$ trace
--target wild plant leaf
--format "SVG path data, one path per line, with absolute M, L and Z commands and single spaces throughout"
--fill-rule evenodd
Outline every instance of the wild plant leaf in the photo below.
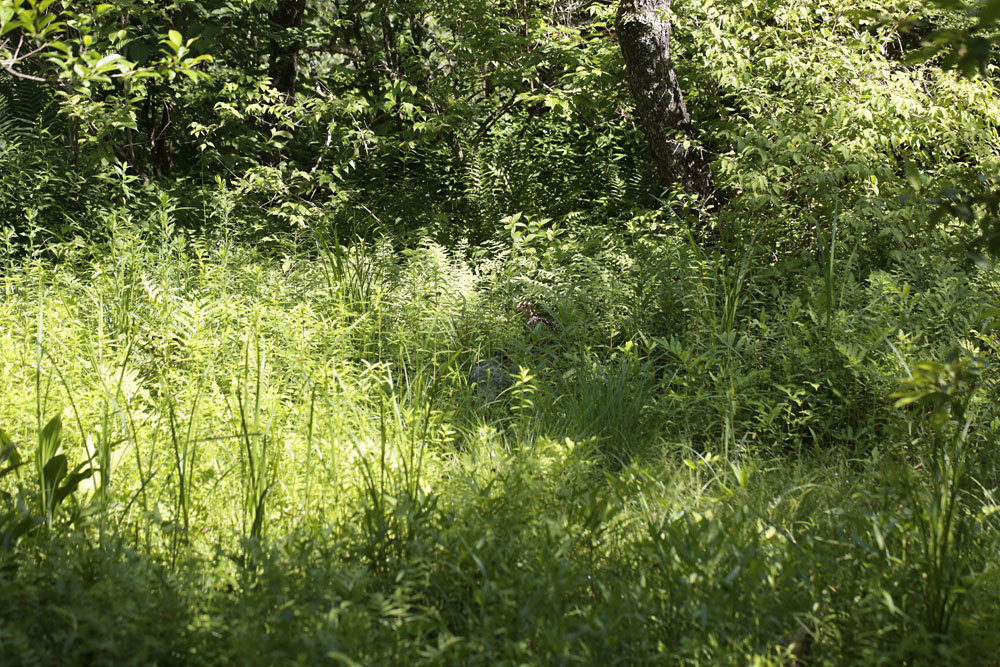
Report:
M 55 455 L 60 446 L 62 425 L 60 416 L 56 415 L 47 423 L 39 437 L 39 447 L 38 454 L 39 462 L 44 465 Z
M 901 408 L 924 400 L 928 395 L 924 392 L 911 392 L 903 394 L 893 394 L 892 397 L 898 397 L 894 404 L 895 408 Z
M 20 539 L 34 528 L 42 523 L 41 518 L 28 515 L 17 518 L 12 512 L 0 520 L 0 551 L 11 551 Z
M 982 333 L 988 333 L 1000 329 L 1000 308 L 991 308 L 984 313 L 985 322 L 986 322 L 982 328 Z
M 0 428 L 0 466 L 9 462 L 7 467 L 0 468 L 0 478 L 23 464 L 23 461 L 18 453 L 14 444 L 4 431 Z
M 64 499 L 75 492 L 81 483 L 89 478 L 94 474 L 91 468 L 82 469 L 84 464 L 81 464 L 70 474 L 66 477 L 65 482 L 60 485 L 53 495 L 53 507 L 57 507 Z
M 47 490 L 54 491 L 66 475 L 68 468 L 68 461 L 65 455 L 59 454 L 49 459 L 45 465 L 43 471 L 43 478 Z

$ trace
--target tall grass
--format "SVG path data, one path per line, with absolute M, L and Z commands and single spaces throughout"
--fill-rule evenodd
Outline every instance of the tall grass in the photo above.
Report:
M 276 259 L 186 236 L 171 224 L 171 202 L 165 200 L 146 230 L 116 218 L 109 253 L 75 256 L 58 266 L 27 262 L 5 278 L 0 347 L 2 454 L 0 462 L 0 586 L 4 640 L 40 662 L 121 661 L 132 642 L 152 661 L 263 663 L 330 660 L 359 663 L 688 662 L 781 664 L 791 660 L 839 663 L 914 661 L 930 649 L 974 665 L 993 640 L 984 629 L 997 621 L 995 465 L 970 466 L 969 436 L 988 443 L 998 429 L 990 402 L 970 394 L 977 426 L 948 427 L 949 441 L 934 451 L 923 416 L 891 407 L 899 361 L 936 356 L 951 337 L 973 345 L 965 319 L 938 321 L 930 304 L 953 296 L 980 313 L 991 288 L 965 292 L 944 280 L 917 289 L 904 271 L 884 271 L 863 284 L 840 280 L 852 268 L 830 239 L 823 266 L 786 295 L 751 246 L 731 257 L 713 256 L 677 241 L 645 244 L 637 258 L 620 238 L 589 255 L 570 238 L 560 253 L 532 253 L 529 261 L 503 248 L 487 259 L 427 241 L 401 252 L 379 242 L 324 240 Z M 511 389 L 484 407 L 467 384 L 473 362 L 497 349 L 510 358 Z M 527 332 L 513 304 L 526 289 L 559 317 L 557 330 Z M 122 596 L 91 582 L 105 578 L 134 593 L 149 584 L 159 609 L 136 601 L 129 616 Z M 639 256 L 651 285 L 620 278 Z M 868 425 L 863 437 L 835 439 L 853 418 Z M 40 605 L 61 611 L 46 622 L 26 612 Z M 955 267 L 928 262 L 923 271 L 949 275 Z M 847 360 L 843 369 L 831 368 L 831 348 Z M 159 620 L 158 639 L 136 640 Z M 28 466 L 7 465 L 21 451 Z

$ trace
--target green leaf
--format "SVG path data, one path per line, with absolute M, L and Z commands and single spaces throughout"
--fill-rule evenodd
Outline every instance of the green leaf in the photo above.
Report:
M 10 22 L 14 15 L 14 8 L 8 4 L 0 5 L 0 34 L 6 32 L 5 26 Z
M 42 464 L 47 463 L 56 453 L 60 445 L 62 425 L 61 418 L 57 415 L 50 420 L 41 433 L 39 439 L 39 459 Z
M 76 470 L 66 478 L 66 480 L 53 495 L 53 507 L 57 506 L 67 497 L 75 492 L 81 482 L 89 478 L 93 475 L 93 470 L 89 468 L 81 471 L 81 465 Z
M 43 472 L 43 477 L 46 489 L 51 490 L 55 490 L 66 475 L 68 468 L 68 461 L 65 455 L 60 454 L 51 458 L 44 467 Z
M 923 398 L 923 394 L 908 394 L 897 399 L 893 405 L 897 408 L 901 408 L 910 405 L 919 401 Z
M 3 550 L 10 551 L 15 545 L 19 539 L 35 527 L 41 524 L 42 519 L 28 515 L 24 517 L 19 521 L 8 527 L 8 520 L 0 521 L 0 546 Z
M 0 428 L 0 466 L 9 462 L 8 467 L 0 467 L 0 479 L 7 473 L 19 467 L 23 462 L 18 453 L 14 444 L 3 430 Z

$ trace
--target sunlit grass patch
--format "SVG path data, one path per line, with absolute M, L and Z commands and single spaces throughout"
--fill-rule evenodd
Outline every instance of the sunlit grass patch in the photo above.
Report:
M 473 250 L 451 251 L 426 243 L 410 253 L 360 243 L 319 265 L 307 251 L 273 259 L 237 248 L 140 243 L 122 232 L 119 254 L 52 265 L 31 261 L 5 277 L 0 334 L 0 426 L 25 465 L 1 464 L 0 587 L 12 591 L 10 612 L 52 604 L 60 609 L 50 622 L 28 615 L 0 640 L 21 648 L 40 635 L 60 637 L 64 648 L 24 653 L 42 660 L 121 660 L 124 639 L 91 642 L 76 633 L 89 609 L 138 614 L 120 635 L 149 631 L 150 607 L 120 601 L 94 580 L 122 576 L 129 591 L 148 581 L 159 604 L 178 612 L 174 636 L 140 644 L 149 660 L 264 664 L 276 661 L 433 662 L 692 662 L 781 664 L 806 649 L 820 661 L 908 660 L 935 646 L 952 646 L 954 662 L 973 662 L 995 599 L 995 468 L 983 447 L 996 431 L 989 402 L 975 394 L 974 479 L 960 498 L 971 538 L 959 552 L 970 562 L 949 643 L 926 628 L 917 500 L 926 497 L 922 415 L 894 410 L 890 396 L 905 361 L 936 354 L 955 336 L 969 352 L 993 350 L 992 333 L 972 330 L 990 295 L 989 283 L 962 286 L 952 265 L 927 263 L 941 280 L 889 270 L 844 283 L 837 305 L 824 311 L 828 281 L 818 272 L 789 294 L 748 269 L 737 290 L 725 257 L 687 257 L 684 244 L 643 249 L 642 261 L 676 297 L 650 301 L 598 258 L 566 268 L 503 255 L 478 268 Z M 494 401 L 480 400 L 472 376 L 475 365 L 499 351 L 507 377 Z M 526 293 L 546 303 L 555 325 L 529 330 L 516 304 Z M 64 579 L 63 589 L 45 584 L 35 571 Z M 58 441 L 44 430 L 56 416 L 61 424 Z M 966 305 L 936 317 L 947 300 Z M 47 502 L 35 490 L 55 481 Z

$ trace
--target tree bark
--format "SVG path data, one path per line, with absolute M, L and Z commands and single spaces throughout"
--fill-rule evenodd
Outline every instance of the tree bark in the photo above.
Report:
M 708 164 L 708 157 L 704 149 L 690 144 L 685 148 L 683 135 L 692 138 L 693 127 L 671 59 L 670 48 L 671 26 L 668 16 L 671 0 L 621 0 L 616 17 L 615 25 L 626 67 L 626 74 L 639 118 L 656 163 L 660 183 L 667 186 L 680 181 L 687 190 L 707 196 L 713 191 L 713 180 Z
M 298 70 L 298 60 L 301 44 L 298 37 L 288 33 L 301 28 L 305 10 L 305 0 L 279 0 L 277 8 L 269 17 L 276 35 L 270 40 L 271 55 L 269 74 L 276 89 L 284 94 L 287 101 L 295 97 Z

